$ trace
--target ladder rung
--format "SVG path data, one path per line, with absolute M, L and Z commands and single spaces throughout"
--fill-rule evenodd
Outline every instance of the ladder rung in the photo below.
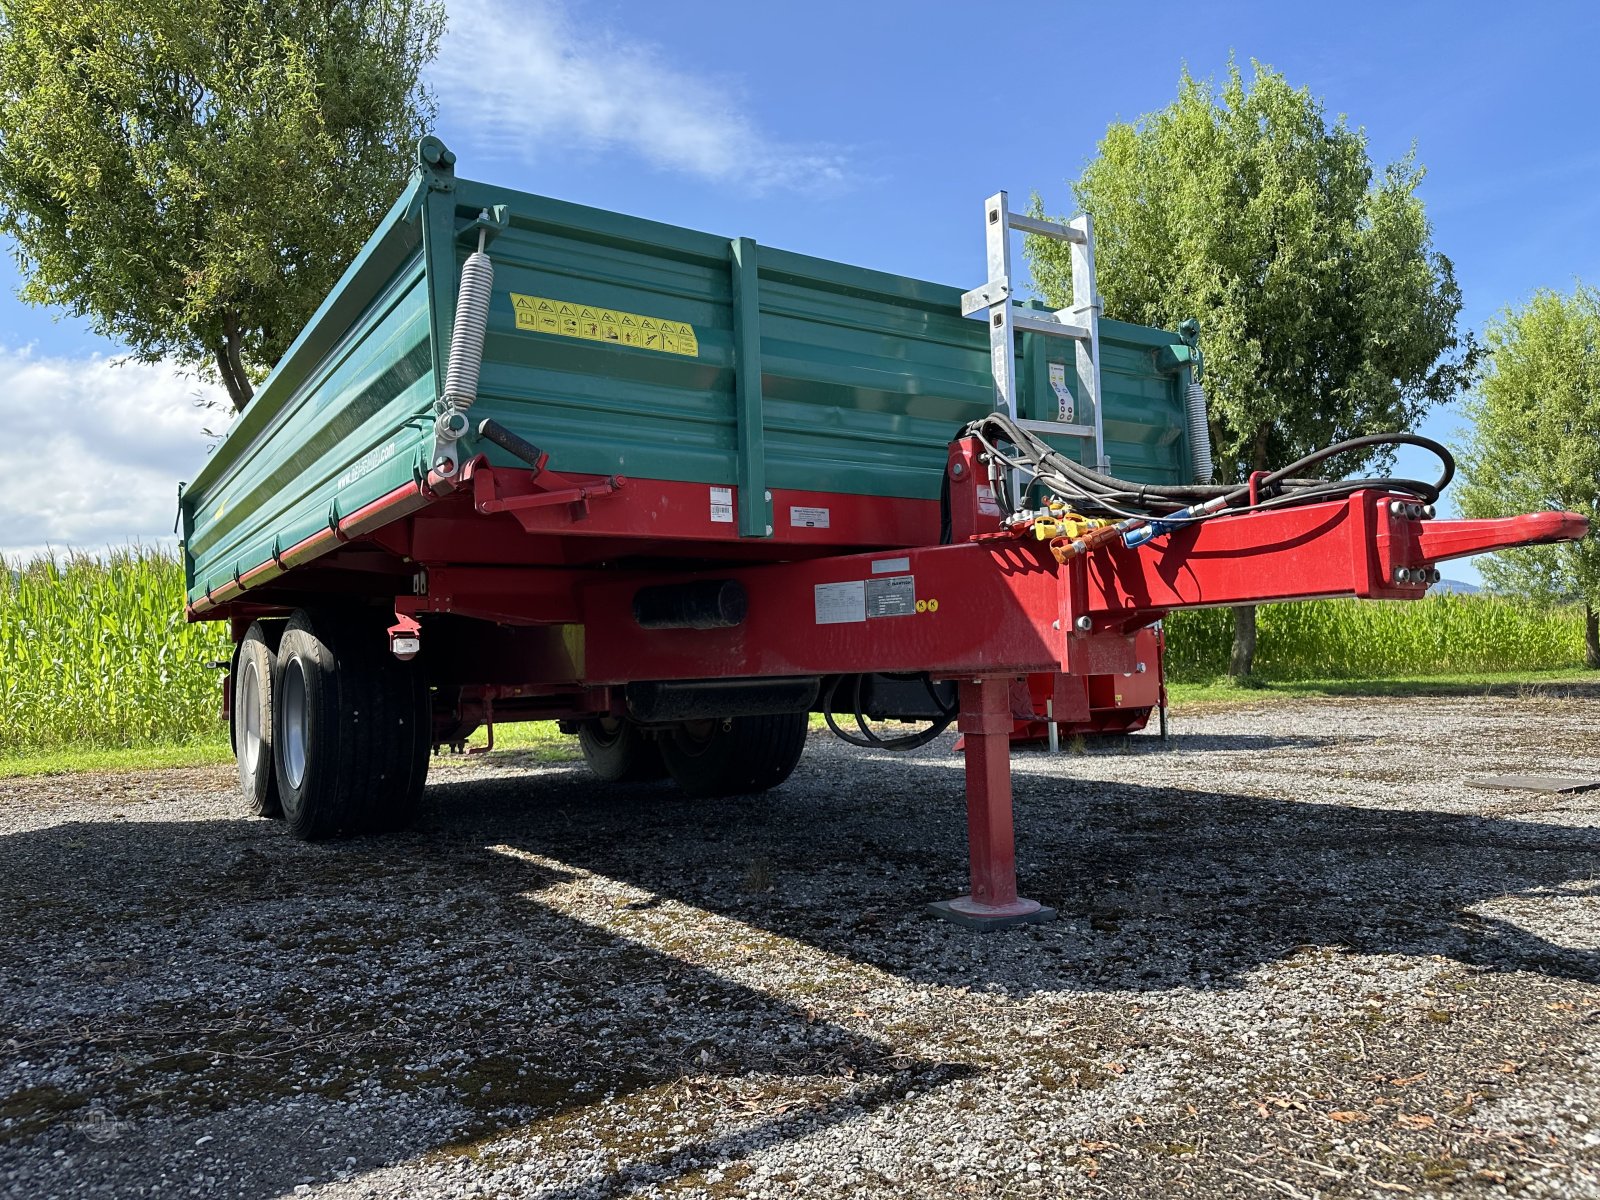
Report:
M 1055 317 L 1039 315 L 1025 315 L 1019 312 L 1012 315 L 1013 326 L 1016 330 L 1088 341 L 1092 336 L 1089 327 L 1068 323 Z
M 1015 421 L 1016 425 L 1028 431 L 1063 436 L 1086 438 L 1092 438 L 1096 435 L 1093 426 L 1080 424 L 1049 421 L 1020 419 Z
M 1011 228 L 1021 231 L 1078 244 L 1084 244 L 1086 240 L 1083 230 L 1066 224 L 1038 219 L 1010 212 L 1007 219 Z

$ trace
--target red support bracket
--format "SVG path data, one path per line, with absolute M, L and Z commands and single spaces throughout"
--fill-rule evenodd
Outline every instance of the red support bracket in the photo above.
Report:
M 974 680 L 962 680 L 959 685 L 961 710 L 957 725 L 964 738 L 971 886 L 970 894 L 929 905 L 934 914 L 963 926 L 985 930 L 1053 920 L 1057 913 L 1033 900 L 1018 897 L 1016 880 L 1013 805 L 1010 769 L 1010 737 L 1013 724 L 1010 676 L 989 676 Z

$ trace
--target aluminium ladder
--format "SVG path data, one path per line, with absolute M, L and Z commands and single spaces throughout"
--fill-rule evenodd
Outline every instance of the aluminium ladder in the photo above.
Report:
M 1093 440 L 1095 469 L 1106 472 L 1110 463 L 1105 453 L 1101 397 L 1099 326 L 1102 305 L 1095 279 L 1092 217 L 1085 212 L 1064 223 L 1038 219 L 1009 211 L 1007 192 L 999 192 L 984 202 L 988 282 L 962 295 L 961 310 L 963 317 L 986 311 L 997 406 L 1023 428 L 1041 434 Z M 1014 229 L 1070 244 L 1073 305 L 1053 313 L 1019 312 L 1012 299 L 1010 232 Z M 1015 336 L 1020 330 L 1075 342 L 1075 365 L 1080 395 L 1075 401 L 1066 385 L 1065 372 L 1050 372 L 1061 420 L 1023 419 L 1019 410 Z M 1093 423 L 1074 420 L 1086 404 Z

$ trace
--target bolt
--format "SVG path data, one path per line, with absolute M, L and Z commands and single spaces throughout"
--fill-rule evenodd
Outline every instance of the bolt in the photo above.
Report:
M 773 498 L 772 492 L 768 489 L 765 493 L 765 501 L 770 503 Z
M 1140 674 L 1146 673 L 1147 667 L 1145 663 L 1141 661 L 1136 663 L 1135 673 Z
M 1053 620 L 1051 628 L 1055 631 L 1059 631 L 1061 627 L 1060 619 L 1058 619 L 1054 621 Z
M 956 461 L 951 464 L 951 474 L 952 478 L 959 479 L 964 475 L 964 465 L 961 461 Z
M 772 536 L 774 531 L 774 527 L 770 524 L 765 527 L 765 532 L 766 536 Z
M 1093 626 L 1093 620 L 1087 615 L 1081 615 L 1075 619 L 1074 624 L 1076 629 L 1082 632 L 1087 632 L 1091 630 Z
M 1409 568 L 1398 568 L 1395 573 L 1396 582 L 1400 584 L 1408 584 L 1412 582 L 1413 574 Z

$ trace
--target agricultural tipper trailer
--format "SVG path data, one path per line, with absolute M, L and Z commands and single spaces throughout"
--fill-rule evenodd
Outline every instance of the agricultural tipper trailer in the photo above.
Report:
M 780 785 L 801 757 L 813 711 L 849 741 L 898 750 L 924 744 L 954 722 L 964 739 L 971 894 L 934 906 L 948 918 L 983 927 L 1044 919 L 1050 912 L 1016 893 L 1009 754 L 1014 733 L 1135 729 L 1162 699 L 1159 621 L 1175 609 L 1321 597 L 1420 598 L 1448 558 L 1584 535 L 1583 517 L 1548 512 L 1483 522 L 1432 519 L 1452 467 L 1444 448 L 1412 435 L 1357 439 L 1235 486 L 1213 485 L 1197 330 L 1169 333 L 1102 318 L 1094 282 L 1092 222 L 1050 223 L 1010 212 L 1003 192 L 984 204 L 988 278 L 968 292 L 457 179 L 450 150 L 423 138 L 415 178 L 180 500 L 191 620 L 229 620 L 235 647 L 224 691 L 242 788 L 253 808 L 307 839 L 398 829 L 413 817 L 432 752 L 502 721 L 559 719 L 603 780 L 673 779 L 693 796 L 741 795 Z M 1075 305 L 1056 312 L 1015 299 L 1010 240 L 1016 230 L 1070 243 Z M 1437 481 L 1317 479 L 1318 464 L 1376 442 L 1418 444 L 1441 458 Z M 923 726 L 886 737 L 881 721 Z

